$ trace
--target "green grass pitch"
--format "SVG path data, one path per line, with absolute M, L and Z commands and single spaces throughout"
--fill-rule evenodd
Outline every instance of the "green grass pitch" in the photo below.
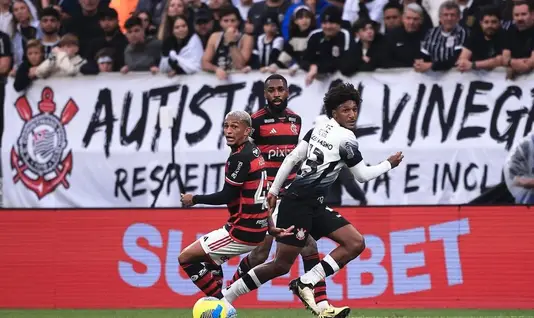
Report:
M 192 318 L 191 310 L 175 309 L 177 310 L 0 310 L 0 317 L 3 318 Z M 383 309 L 369 310 L 353 309 L 350 318 L 363 317 L 390 317 L 394 318 L 407 317 L 534 317 L 534 310 L 460 310 L 454 309 L 432 310 L 428 309 L 418 310 L 408 310 L 404 309 L 394 310 L 381 310 Z M 238 309 L 238 318 L 294 318 L 315 317 L 303 309 L 267 310 L 252 310 Z

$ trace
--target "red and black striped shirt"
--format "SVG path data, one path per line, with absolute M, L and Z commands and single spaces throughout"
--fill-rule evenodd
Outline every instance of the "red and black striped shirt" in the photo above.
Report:
M 267 175 L 265 169 L 265 161 L 261 154 L 260 150 L 252 142 L 246 142 L 230 155 L 225 166 L 225 182 L 230 185 L 235 187 L 239 187 L 239 196 L 227 204 L 230 215 L 226 227 L 232 237 L 242 243 L 255 245 L 261 243 L 264 239 L 268 226 L 268 212 L 264 204 L 267 191 Z
M 287 155 L 295 148 L 299 141 L 299 136 L 301 129 L 301 117 L 287 108 L 282 114 L 273 114 L 266 106 L 252 115 L 252 123 L 253 131 L 251 136 L 265 158 L 267 175 L 270 182 L 274 181 L 276 175 L 280 166 Z M 298 170 L 298 166 L 296 166 L 286 180 L 285 185 L 293 181 Z

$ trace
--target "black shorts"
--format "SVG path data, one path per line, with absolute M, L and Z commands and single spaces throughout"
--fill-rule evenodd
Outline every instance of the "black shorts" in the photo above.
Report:
M 335 211 L 329 208 L 317 198 L 307 199 L 294 198 L 286 196 L 283 196 L 278 208 L 277 227 L 283 228 L 287 228 L 291 226 L 295 226 L 294 235 L 280 238 L 276 240 L 284 244 L 300 247 L 304 247 L 308 236 L 311 235 L 316 240 L 326 236 L 344 226 L 350 224 L 345 218 Z

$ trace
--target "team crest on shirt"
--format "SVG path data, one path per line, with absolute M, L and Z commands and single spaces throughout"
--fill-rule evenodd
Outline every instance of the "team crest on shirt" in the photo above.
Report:
M 306 230 L 302 228 L 298 229 L 297 228 L 297 232 L 295 236 L 298 240 L 304 240 L 305 238 L 305 236 Z
M 454 46 L 455 42 L 455 38 L 451 36 L 447 37 L 446 43 L 446 47 L 448 48 L 452 48 Z
M 298 135 L 298 129 L 297 127 L 293 122 L 290 126 L 291 131 L 294 135 Z
M 38 104 L 39 114 L 32 114 L 32 109 L 26 96 L 19 97 L 14 104 L 20 117 L 25 122 L 16 144 L 11 148 L 11 166 L 16 172 L 14 183 L 21 181 L 24 186 L 35 193 L 39 200 L 51 193 L 61 185 L 66 189 L 70 187 L 67 177 L 72 172 L 73 164 L 72 150 L 65 154 L 67 147 L 67 133 L 65 127 L 75 116 L 79 109 L 75 102 L 69 98 L 59 116 L 55 115 L 57 105 L 54 101 L 54 91 L 49 87 L 45 87 L 41 94 L 41 100 Z
M 333 46 L 332 49 L 332 55 L 335 57 L 339 57 L 340 53 L 340 50 L 338 46 Z
M 258 148 L 254 148 L 252 152 L 255 157 L 259 157 L 260 155 L 260 150 Z

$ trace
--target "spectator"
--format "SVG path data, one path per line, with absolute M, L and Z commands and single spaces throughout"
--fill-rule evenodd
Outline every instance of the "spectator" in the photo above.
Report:
M 201 9 L 196 12 L 195 18 L 195 31 L 199 37 L 202 42 L 204 50 L 206 48 L 209 38 L 213 32 L 214 26 L 214 18 L 212 13 L 210 9 Z
M 133 71 L 150 71 L 154 73 L 158 72 L 158 67 L 161 54 L 161 41 L 154 38 L 146 38 L 142 23 L 140 19 L 134 16 L 129 18 L 125 23 L 125 28 L 127 31 L 126 36 L 129 44 L 127 46 L 124 52 L 124 58 L 125 64 L 120 71 L 124 74 Z
M 161 19 L 162 19 L 165 7 L 165 0 L 139 0 L 137 6 L 135 10 L 137 12 L 147 12 L 148 16 L 152 17 L 152 21 L 155 27 L 158 27 L 161 23 Z
M 504 30 L 508 30 L 509 28 L 513 23 L 513 10 L 514 4 L 516 0 L 501 0 L 499 4 L 499 6 L 502 18 L 501 25 Z
M 13 11 L 14 21 L 16 25 L 15 34 L 12 41 L 13 51 L 14 68 L 17 68 L 22 62 L 25 56 L 26 43 L 30 40 L 40 37 L 39 22 L 31 13 L 29 6 L 24 0 L 17 0 L 13 2 Z
M 186 0 L 184 1 L 189 10 L 193 15 L 197 13 L 198 10 L 203 9 L 209 9 L 208 5 L 201 0 Z
M 488 0 L 455 0 L 458 5 L 459 5 L 460 13 L 461 18 L 460 23 L 465 29 L 470 30 L 475 26 L 477 21 L 479 17 L 479 10 L 480 6 L 484 4 Z
M 366 72 L 373 71 L 377 68 L 381 67 L 383 63 L 383 55 L 384 53 L 382 41 L 376 38 L 376 30 L 378 26 L 376 22 L 368 19 L 358 20 L 354 25 L 354 32 L 357 37 L 356 39 L 354 59 L 356 63 L 356 70 Z
M 167 7 L 158 30 L 158 39 L 162 41 L 173 34 L 174 21 L 178 16 L 182 16 L 186 18 L 188 22 L 189 26 L 194 27 L 194 11 L 189 11 L 182 0 L 168 0 L 168 7 Z
M 421 6 L 421 0 L 399 0 L 399 3 L 401 3 L 403 7 L 403 12 L 405 11 L 407 7 L 411 4 L 416 4 L 420 6 L 422 11 L 422 25 L 421 29 L 424 35 L 429 30 L 433 28 L 434 26 L 432 19 L 424 7 Z M 439 1 L 443 2 L 445 1 L 441 0 Z
M 254 28 L 253 34 L 257 35 L 261 34 L 263 30 L 262 21 L 262 16 L 268 14 L 276 14 L 278 17 L 280 25 L 282 23 L 285 15 L 291 3 L 289 0 L 267 0 L 255 3 L 254 4 L 249 11 L 247 20 L 253 24 Z
M 79 48 L 79 42 L 77 37 L 72 34 L 66 34 L 61 39 L 57 47 L 54 48 L 50 57 L 42 62 L 36 69 L 35 72 L 36 77 L 41 78 L 46 78 L 53 75 L 64 76 L 75 76 L 80 73 L 90 74 L 95 72 L 87 72 L 81 69 L 84 64 L 86 64 L 86 60 L 79 55 L 78 56 Z
M 203 47 L 200 39 L 189 26 L 185 17 L 180 16 L 175 19 L 173 31 L 173 35 L 168 38 L 163 42 L 162 57 L 159 66 L 160 71 L 171 76 L 178 74 L 191 74 L 201 70 L 201 60 L 203 52 Z
M 0 108 L 0 146 L 1 148 L 1 143 L 4 125 L 4 120 L 3 116 L 4 112 L 3 107 L 4 107 L 5 88 L 6 78 L 10 71 L 12 64 L 12 53 L 11 49 L 12 47 L 9 36 L 6 33 L 0 32 L 0 105 L 2 108 Z
M 280 25 L 277 14 L 270 12 L 272 13 L 264 15 L 263 20 L 263 29 L 264 33 L 258 36 L 255 42 L 251 65 L 253 69 L 259 69 L 263 72 L 266 72 L 271 64 L 277 61 L 280 54 L 283 49 L 284 41 L 279 32 L 280 30 Z
M 22 91 L 29 87 L 34 79 L 37 78 L 37 67 L 44 61 L 45 57 L 45 52 L 44 47 L 40 41 L 34 39 L 29 41 L 28 41 L 26 49 L 26 59 L 24 60 L 16 71 L 16 74 L 14 82 L 14 87 L 17 92 Z
M 222 32 L 215 32 L 210 37 L 206 49 L 202 58 L 202 67 L 204 71 L 210 72 L 214 72 L 219 79 L 227 79 L 227 71 L 234 69 L 248 71 L 248 64 L 252 53 L 253 45 L 253 39 L 250 35 L 239 33 L 239 11 L 234 7 L 226 7 L 220 10 L 220 24 L 223 30 Z
M 47 59 L 50 55 L 53 48 L 57 46 L 61 38 L 59 34 L 60 26 L 60 16 L 59 12 L 55 9 L 51 7 L 48 7 L 42 10 L 40 21 L 40 28 L 42 33 L 41 42 L 44 52 L 44 59 Z
M 504 178 L 508 189 L 515 199 L 515 204 L 530 204 L 534 203 L 534 177 L 533 173 L 534 169 L 534 132 L 531 132 L 522 139 L 509 153 L 504 165 Z
M 516 77 L 517 75 L 529 73 L 532 69 L 534 65 L 533 50 L 534 50 L 533 35 L 534 10 L 532 5 L 526 1 L 515 1 L 513 9 L 513 14 L 514 24 L 506 32 L 506 39 L 503 51 L 503 61 L 507 69 L 507 78 L 512 79 Z
M 354 41 L 348 30 L 341 29 L 341 10 L 334 6 L 329 6 L 323 12 L 321 18 L 322 23 L 321 28 L 310 33 L 304 55 L 302 67 L 308 71 L 305 82 L 309 86 L 319 74 L 333 73 L 339 71 L 350 73 L 354 72 L 355 64 L 351 58 L 354 52 Z M 342 69 L 339 68 L 343 65 Z
M 414 68 L 417 72 L 425 72 L 429 70 L 440 71 L 450 70 L 455 64 L 461 52 L 463 46 L 467 37 L 467 31 L 459 25 L 460 13 L 459 6 L 453 1 L 446 1 L 440 7 L 440 26 L 431 29 L 427 34 L 421 46 L 422 59 L 415 59 Z
M 56 9 L 62 14 L 63 19 L 69 19 L 82 16 L 86 16 L 85 15 L 84 11 L 87 11 L 88 4 L 82 3 L 82 0 L 57 0 L 59 6 L 55 5 Z M 111 0 L 92 0 L 93 4 L 88 5 L 92 6 L 96 4 L 97 9 L 94 10 L 96 11 L 100 8 L 105 8 L 110 6 Z
M 343 10 L 342 20 L 348 21 L 352 25 L 356 21 L 361 18 L 365 18 L 370 19 L 377 22 L 381 24 L 383 23 L 383 10 L 384 6 L 388 3 L 388 0 L 346 0 L 344 5 Z
M 290 75 L 294 75 L 301 65 L 304 65 L 303 61 L 304 53 L 306 49 L 309 34 L 316 28 L 315 16 L 309 7 L 302 5 L 294 10 L 289 29 L 289 40 L 284 44 L 284 48 L 275 64 L 271 64 L 269 71 L 275 73 L 279 67 L 285 68 L 289 68 Z
M 289 40 L 289 31 L 294 12 L 297 8 L 301 8 L 303 5 L 308 7 L 315 16 L 316 25 L 320 25 L 320 15 L 325 8 L 330 4 L 325 0 L 304 0 L 296 3 L 290 6 L 287 11 L 284 18 L 282 25 L 282 34 L 285 40 Z
M 434 25 L 438 26 L 440 21 L 439 13 L 439 9 L 442 3 L 446 1 L 447 0 L 422 0 L 421 4 L 423 8 L 427 11 L 431 18 L 433 26 Z
M 95 57 L 97 52 L 104 48 L 109 48 L 113 50 L 114 54 L 112 58 L 114 62 L 113 69 L 114 72 L 118 72 L 124 65 L 124 51 L 128 44 L 126 37 L 121 31 L 119 27 L 117 10 L 110 8 L 104 8 L 99 12 L 100 18 L 99 24 L 104 34 L 98 38 L 94 39 L 90 46 L 89 60 L 91 60 Z
M 385 42 L 386 47 L 385 54 L 384 66 L 388 68 L 412 67 L 414 65 L 414 61 L 420 57 L 420 45 L 426 33 L 422 30 L 423 20 L 424 19 L 423 10 L 418 4 L 412 3 L 405 7 L 402 18 L 402 27 L 393 30 L 386 35 Z
M 384 22 L 384 33 L 386 34 L 390 31 L 399 27 L 402 25 L 402 18 L 401 20 L 402 12 L 402 6 L 393 2 L 389 2 L 386 6 L 385 5 L 383 10 Z
M 13 37 L 14 33 L 13 20 L 13 15 L 10 9 L 11 5 L 11 0 L 0 0 L 0 32 L 6 33 L 10 38 Z
M 147 11 L 141 11 L 137 13 L 137 17 L 142 21 L 144 31 L 145 30 L 146 37 L 156 36 L 157 34 L 157 27 L 153 24 L 152 17 L 151 17 L 149 12 Z
M 492 8 L 487 7 L 481 10 L 480 24 L 481 30 L 476 29 L 467 40 L 458 60 L 457 67 L 459 71 L 464 72 L 471 70 L 482 69 L 490 70 L 502 65 L 503 34 L 501 29 L 500 12 L 496 7 Z
M 90 48 L 91 43 L 104 35 L 104 33 L 100 26 L 100 21 L 99 10 L 108 6 L 102 5 L 99 9 L 100 2 L 105 0 L 79 0 L 81 7 L 81 12 L 76 13 L 70 18 L 63 22 L 66 32 L 76 35 L 79 40 L 80 50 L 80 54 L 87 59 L 92 59 L 94 55 L 92 50 Z
M 214 29 L 213 27 L 214 32 L 217 32 L 222 30 L 220 24 L 220 20 L 221 18 L 220 13 L 222 9 L 231 6 L 229 0 L 208 0 L 208 8 L 212 11 L 214 18 Z M 239 17 L 239 21 L 241 22 L 242 20 L 240 15 L 238 11 Z
M 99 73 L 105 73 L 114 72 L 114 65 L 116 64 L 114 60 L 114 56 L 116 56 L 116 54 L 112 48 L 104 48 L 100 50 L 99 50 L 95 56 L 95 60 L 98 68 Z
M 254 2 L 253 0 L 241 0 L 233 2 L 233 5 L 239 10 L 240 16 L 242 20 L 246 20 L 248 16 L 248 12 L 249 12 Z

